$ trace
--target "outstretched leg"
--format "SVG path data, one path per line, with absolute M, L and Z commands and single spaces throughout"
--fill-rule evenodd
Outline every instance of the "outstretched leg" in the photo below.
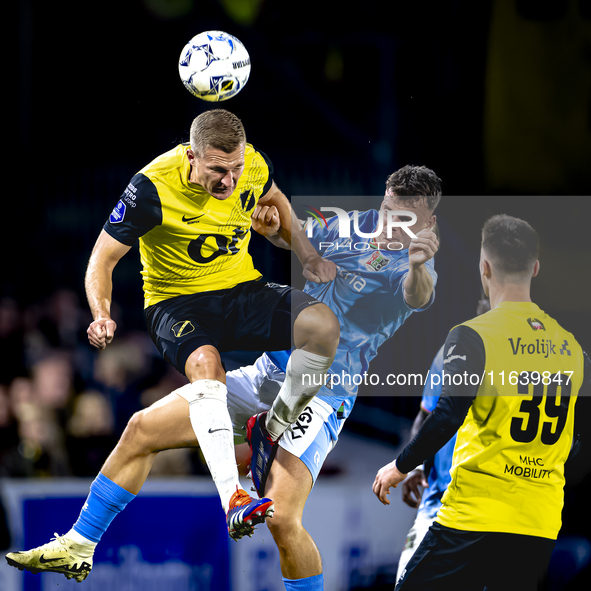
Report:
M 189 404 L 182 394 L 191 386 L 187 385 L 168 395 L 148 408 L 133 414 L 117 445 L 106 461 L 94 482 L 77 521 L 69 532 L 62 536 L 57 536 L 49 543 L 29 551 L 9 553 L 6 558 L 9 565 L 35 573 L 45 571 L 61 573 L 80 582 L 86 578 L 90 572 L 95 547 L 112 521 L 138 493 L 146 480 L 156 456 L 160 451 L 180 448 L 199 447 L 189 415 Z M 254 501 L 245 491 L 237 491 L 229 502 L 230 510 L 227 517 L 230 536 L 237 539 L 243 535 L 250 535 L 255 525 L 263 521 L 272 511 L 272 502 Z
M 218 491 L 224 510 L 228 512 L 231 496 L 241 487 L 235 460 L 233 430 L 227 406 L 227 397 L 226 376 L 219 353 L 216 348 L 210 345 L 203 345 L 192 352 L 185 365 L 185 373 L 191 384 L 182 390 L 182 395 L 189 403 L 189 417 L 195 436 L 200 442 L 202 452 Z
M 275 513 L 273 519 L 268 521 L 267 524 L 276 543 L 279 551 L 281 570 L 287 590 L 295 589 L 314 591 L 323 590 L 322 563 L 320 553 L 314 541 L 302 524 L 303 510 L 313 484 L 311 475 L 307 467 L 301 460 L 284 449 L 279 447 L 268 477 L 266 492 L 273 498 L 275 505 Z
M 77 521 L 67 535 L 57 536 L 49 543 L 29 551 L 9 553 L 6 557 L 9 565 L 35 573 L 45 571 L 62 573 L 69 579 L 73 578 L 80 582 L 88 576 L 92 567 L 94 549 L 111 522 L 139 492 L 148 475 L 156 454 L 165 449 L 198 446 L 188 416 L 188 404 L 180 395 L 172 393 L 148 408 L 133 414 L 120 440 L 91 486 L 90 492 Z
M 237 540 L 246 535 L 251 536 L 255 525 L 261 523 L 273 514 L 273 503 L 269 498 L 252 499 L 240 484 L 235 454 L 233 428 L 227 404 L 226 374 L 223 369 L 218 351 L 213 346 L 205 345 L 195 350 L 189 357 L 185 366 L 185 372 L 191 383 L 179 391 L 189 403 L 189 417 L 192 428 L 200 443 L 200 447 L 218 491 L 226 515 L 229 534 L 232 539 Z
M 151 406 L 136 413 L 131 417 L 121 438 L 101 469 L 102 474 L 132 494 L 137 495 L 146 480 L 158 452 L 171 449 L 198 447 L 199 445 L 188 416 L 188 402 L 178 394 L 177 390 L 151 405 Z

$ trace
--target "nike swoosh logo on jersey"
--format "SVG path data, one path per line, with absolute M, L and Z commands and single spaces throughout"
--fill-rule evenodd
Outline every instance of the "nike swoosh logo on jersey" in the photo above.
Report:
M 206 214 L 204 214 L 204 213 L 197 216 L 192 217 L 188 217 L 184 215 L 183 214 L 182 220 L 183 222 L 190 223 L 194 222 L 196 220 Z
M 208 432 L 209 433 L 215 433 L 213 432 L 224 430 L 229 431 L 229 429 L 224 428 L 212 429 L 210 428 Z

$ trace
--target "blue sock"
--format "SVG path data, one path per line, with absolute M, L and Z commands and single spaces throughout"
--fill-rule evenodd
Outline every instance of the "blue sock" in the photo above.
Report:
M 73 527 L 75 531 L 91 541 L 98 543 L 106 530 L 117 514 L 123 510 L 130 501 L 137 496 L 127 491 L 100 473 L 91 485 L 90 492 L 78 518 Z
M 324 585 L 323 574 L 321 574 L 314 576 L 301 579 L 289 579 L 283 578 L 286 591 L 324 591 Z

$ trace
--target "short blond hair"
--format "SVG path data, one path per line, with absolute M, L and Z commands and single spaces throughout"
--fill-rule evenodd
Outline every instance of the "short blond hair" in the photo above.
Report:
M 246 134 L 241 120 L 232 113 L 223 109 L 213 109 L 204 112 L 194 119 L 191 126 L 190 133 L 190 144 L 193 151 L 198 157 L 202 157 L 208 148 L 212 148 L 221 150 L 227 153 L 231 153 L 241 145 L 246 143 Z

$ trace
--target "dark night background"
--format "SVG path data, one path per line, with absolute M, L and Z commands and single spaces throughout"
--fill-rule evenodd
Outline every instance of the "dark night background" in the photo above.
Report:
M 250 52 L 252 67 L 249 83 L 237 97 L 218 105 L 233 111 L 243 120 L 249 140 L 274 162 L 276 182 L 288 196 L 382 195 L 386 176 L 404 164 L 425 164 L 442 178 L 445 195 L 437 212 L 443 242 L 435 262 L 439 277 L 436 303 L 426 312 L 410 319 L 381 351 L 376 371 L 425 373 L 450 327 L 474 315 L 480 287 L 477 269 L 481 223 L 493 213 L 508 213 L 528 220 L 540 232 L 542 270 L 533 287 L 533 300 L 575 334 L 585 349 L 591 351 L 590 267 L 589 220 L 591 213 L 591 0 L 432 0 L 348 3 L 321 2 L 152 0 L 104 1 L 91 6 L 23 0 L 12 5 L 4 26 L 14 30 L 16 51 L 5 69 L 4 95 L 10 99 L 3 115 L 8 158 L 6 165 L 1 297 L 26 318 L 28 309 L 49 310 L 54 293 L 67 290 L 80 308 L 80 344 L 86 327 L 83 275 L 94 241 L 130 177 L 153 158 L 187 138 L 191 119 L 214 104 L 199 101 L 185 90 L 178 76 L 177 61 L 184 44 L 198 32 L 217 28 L 238 36 Z M 396 443 L 399 425 L 416 415 L 419 399 L 363 390 L 346 429 Z M 137 250 L 133 250 L 116 268 L 114 298 L 118 312 L 119 334 L 143 330 L 141 283 Z M 265 275 L 281 283 L 290 282 L 290 258 L 256 236 L 252 241 L 254 261 Z M 3 382 L 28 371 L 27 360 L 16 355 L 14 330 L 2 329 Z M 565 531 L 574 527 L 569 511 L 577 512 L 583 492 L 574 491 L 565 511 Z

